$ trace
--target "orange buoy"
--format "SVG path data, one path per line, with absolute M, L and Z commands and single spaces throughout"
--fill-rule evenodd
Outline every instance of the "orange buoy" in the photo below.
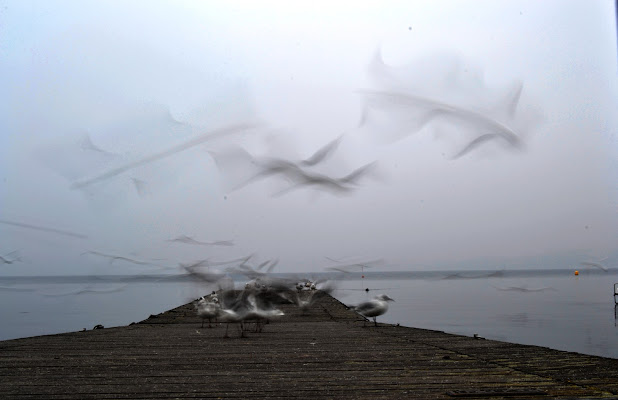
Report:
M 577 269 L 574 273 L 576 276 L 579 275 L 579 271 Z

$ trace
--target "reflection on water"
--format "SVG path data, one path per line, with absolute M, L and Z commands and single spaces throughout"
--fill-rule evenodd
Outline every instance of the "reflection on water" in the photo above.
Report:
M 334 296 L 344 303 L 352 305 L 384 292 L 395 299 L 386 315 L 378 317 L 378 321 L 471 336 L 476 334 L 489 339 L 543 346 L 561 350 L 618 358 L 618 333 L 613 296 L 613 284 L 618 281 L 618 271 L 584 274 L 576 277 L 566 271 L 535 273 L 506 273 L 495 275 L 466 272 L 445 273 L 433 272 L 406 278 L 378 279 L 378 275 L 365 274 L 367 278 L 339 281 Z M 37 277 L 25 279 L 0 279 L 0 340 L 89 329 L 98 324 L 108 327 L 124 325 L 146 319 L 149 315 L 162 312 L 195 299 L 211 289 L 182 279 L 93 278 L 83 277 L 44 278 Z M 506 288 L 517 288 L 521 290 L 502 290 Z M 452 278 L 456 273 L 459 279 Z

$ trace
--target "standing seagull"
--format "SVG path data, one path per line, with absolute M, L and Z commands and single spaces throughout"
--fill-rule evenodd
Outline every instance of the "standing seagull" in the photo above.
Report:
M 197 315 L 202 319 L 202 323 L 201 327 L 203 328 L 205 319 L 209 319 L 209 328 L 212 328 L 211 320 L 219 315 L 221 311 L 221 308 L 216 297 L 211 297 L 207 298 L 203 297 L 198 300 L 195 306 L 197 311 Z
M 385 294 L 382 294 L 377 296 L 373 299 L 367 302 L 362 303 L 352 308 L 362 315 L 366 317 L 372 317 L 374 321 L 375 326 L 377 327 L 377 316 L 385 314 L 388 310 L 388 301 L 395 301 Z

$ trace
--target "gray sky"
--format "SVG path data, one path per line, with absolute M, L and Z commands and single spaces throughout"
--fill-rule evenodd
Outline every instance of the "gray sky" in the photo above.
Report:
M 553 1 L 301 2 L 285 5 L 278 2 L 86 2 L 0 1 L 0 256 L 16 250 L 23 261 L 0 265 L 5 275 L 158 272 L 155 267 L 108 259 L 86 251 L 112 254 L 169 267 L 199 259 L 223 260 L 256 253 L 256 262 L 280 257 L 276 271 L 312 271 L 333 264 L 324 258 L 383 259 L 389 269 L 431 269 L 450 265 L 475 267 L 480 259 L 500 268 L 520 258 L 561 256 L 575 265 L 585 257 L 617 257 L 618 245 L 618 103 L 615 9 L 612 1 Z M 298 162 L 343 134 L 333 155 L 310 170 L 337 179 L 374 160 L 377 167 L 344 197 L 311 185 L 288 191 L 290 183 L 279 174 L 232 190 L 257 171 L 247 154 L 259 163 L 270 157 Z M 486 126 L 497 123 L 514 134 L 495 135 L 459 157 L 454 157 L 482 134 L 496 134 Z M 204 242 L 234 240 L 234 246 L 188 244 L 168 241 L 183 235 Z M 253 128 L 211 139 L 203 136 L 218 129 L 251 123 Z M 12 225 L 8 222 L 73 232 L 88 238 Z M 418 125 L 439 104 L 440 112 Z M 509 115 L 509 99 L 517 106 Z

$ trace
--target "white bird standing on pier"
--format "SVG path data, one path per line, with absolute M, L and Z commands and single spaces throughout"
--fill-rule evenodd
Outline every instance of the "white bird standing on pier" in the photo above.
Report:
M 221 312 L 221 308 L 216 298 L 209 298 L 201 297 L 195 306 L 197 311 L 197 315 L 202 319 L 202 323 L 201 327 L 203 328 L 205 319 L 209 319 L 209 328 L 213 328 L 211 322 L 213 318 L 217 318 L 217 317 Z
M 375 326 L 377 326 L 377 316 L 385 314 L 388 310 L 388 301 L 395 301 L 385 294 L 377 295 L 374 299 L 360 304 L 352 308 L 356 311 L 362 315 L 366 317 L 372 317 L 374 321 Z

